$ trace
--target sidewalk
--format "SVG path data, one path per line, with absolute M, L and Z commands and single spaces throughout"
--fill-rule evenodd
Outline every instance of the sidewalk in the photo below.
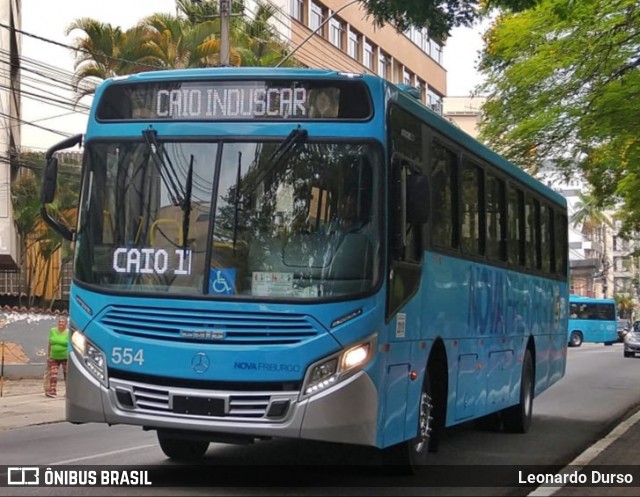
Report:
M 4 380 L 2 387 L 2 397 L 0 397 L 0 431 L 29 426 L 63 421 L 65 414 L 65 381 L 58 380 L 57 392 L 58 396 L 54 399 L 44 396 L 43 380 L 22 379 L 24 380 Z
M 43 380 L 26 380 L 5 380 L 3 384 L 3 395 L 0 399 L 0 431 L 42 424 L 64 421 L 65 411 L 65 381 L 58 381 L 58 398 L 48 398 L 43 394 Z M 607 435 L 579 455 L 565 470 L 574 471 L 584 467 L 607 465 L 613 466 L 612 472 L 623 471 L 639 464 L 640 442 L 640 409 L 621 422 Z M 640 496 L 640 477 L 632 482 L 634 486 L 602 487 L 541 486 L 529 493 L 529 497 L 616 496 Z M 640 466 L 637 471 L 633 468 L 635 477 L 640 473 Z

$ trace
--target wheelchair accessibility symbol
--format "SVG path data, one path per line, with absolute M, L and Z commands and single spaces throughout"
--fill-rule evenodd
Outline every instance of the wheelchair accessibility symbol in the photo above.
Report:
M 235 294 L 235 288 L 236 270 L 231 268 L 219 269 L 212 268 L 210 272 L 209 281 L 209 294 L 230 295 Z

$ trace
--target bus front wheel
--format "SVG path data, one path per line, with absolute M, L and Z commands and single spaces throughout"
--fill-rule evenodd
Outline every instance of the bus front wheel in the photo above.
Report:
M 384 449 L 383 454 L 384 463 L 400 473 L 415 474 L 420 466 L 426 465 L 432 435 L 434 418 L 434 410 L 430 376 L 427 372 L 420 397 L 417 432 L 417 436 L 412 439 Z
M 583 342 L 583 338 L 582 334 L 578 331 L 573 331 L 571 334 L 569 342 L 570 346 L 575 347 L 579 347 L 581 346 Z
M 209 441 L 203 440 L 196 440 L 184 439 L 172 437 L 158 431 L 157 436 L 160 447 L 164 454 L 171 459 L 184 462 L 191 462 L 196 461 L 202 458 L 206 452 L 209 446 Z
M 519 400 L 518 404 L 506 409 L 502 412 L 503 424 L 506 431 L 512 433 L 525 433 L 529 430 L 532 420 L 532 412 L 534 392 L 534 377 L 535 373 L 531 351 L 527 349 L 524 356 Z

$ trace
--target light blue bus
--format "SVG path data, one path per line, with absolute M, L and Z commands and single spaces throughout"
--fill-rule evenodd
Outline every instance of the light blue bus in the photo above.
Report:
M 572 347 L 579 347 L 583 342 L 592 343 L 598 343 L 611 344 L 618 341 L 617 318 L 617 305 L 615 299 L 600 299 L 587 297 L 583 297 L 578 295 L 570 295 L 570 315 L 568 333 L 568 344 Z
M 75 243 L 74 279 L 70 303 L 72 352 L 68 364 L 67 421 L 138 425 L 156 431 L 161 448 L 170 459 L 191 460 L 204 456 L 211 441 L 246 442 L 275 436 L 376 446 L 389 462 L 409 469 L 423 463 L 445 427 L 499 412 L 506 431 L 526 432 L 531 422 L 533 398 L 559 380 L 565 372 L 568 315 L 567 216 L 565 199 L 498 156 L 421 104 L 411 92 L 374 76 L 305 69 L 215 68 L 145 73 L 105 81 L 96 92 L 86 131 L 78 224 L 73 230 L 63 225 L 46 209 L 54 199 L 57 163 L 55 152 L 81 143 L 81 135 L 64 141 L 48 150 L 42 212 L 50 224 Z M 348 198 L 357 221 L 348 229 L 336 220 Z

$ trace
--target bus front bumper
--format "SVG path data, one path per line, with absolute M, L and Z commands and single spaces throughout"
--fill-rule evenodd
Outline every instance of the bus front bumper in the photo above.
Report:
M 375 446 L 376 442 L 378 403 L 378 394 L 370 377 L 363 371 L 311 397 L 299 401 L 299 391 L 228 391 L 179 388 L 115 379 L 110 379 L 108 387 L 104 386 L 80 363 L 76 354 L 72 352 L 69 357 L 66 394 L 66 420 L 73 423 L 97 423 L 138 425 L 148 429 L 165 430 L 187 430 L 215 440 L 215 434 L 259 438 L 282 437 Z M 184 399 L 198 399 L 191 405 Z M 190 411 L 189 405 L 195 406 L 196 413 Z M 208 410 L 209 403 L 213 412 L 202 412 Z

